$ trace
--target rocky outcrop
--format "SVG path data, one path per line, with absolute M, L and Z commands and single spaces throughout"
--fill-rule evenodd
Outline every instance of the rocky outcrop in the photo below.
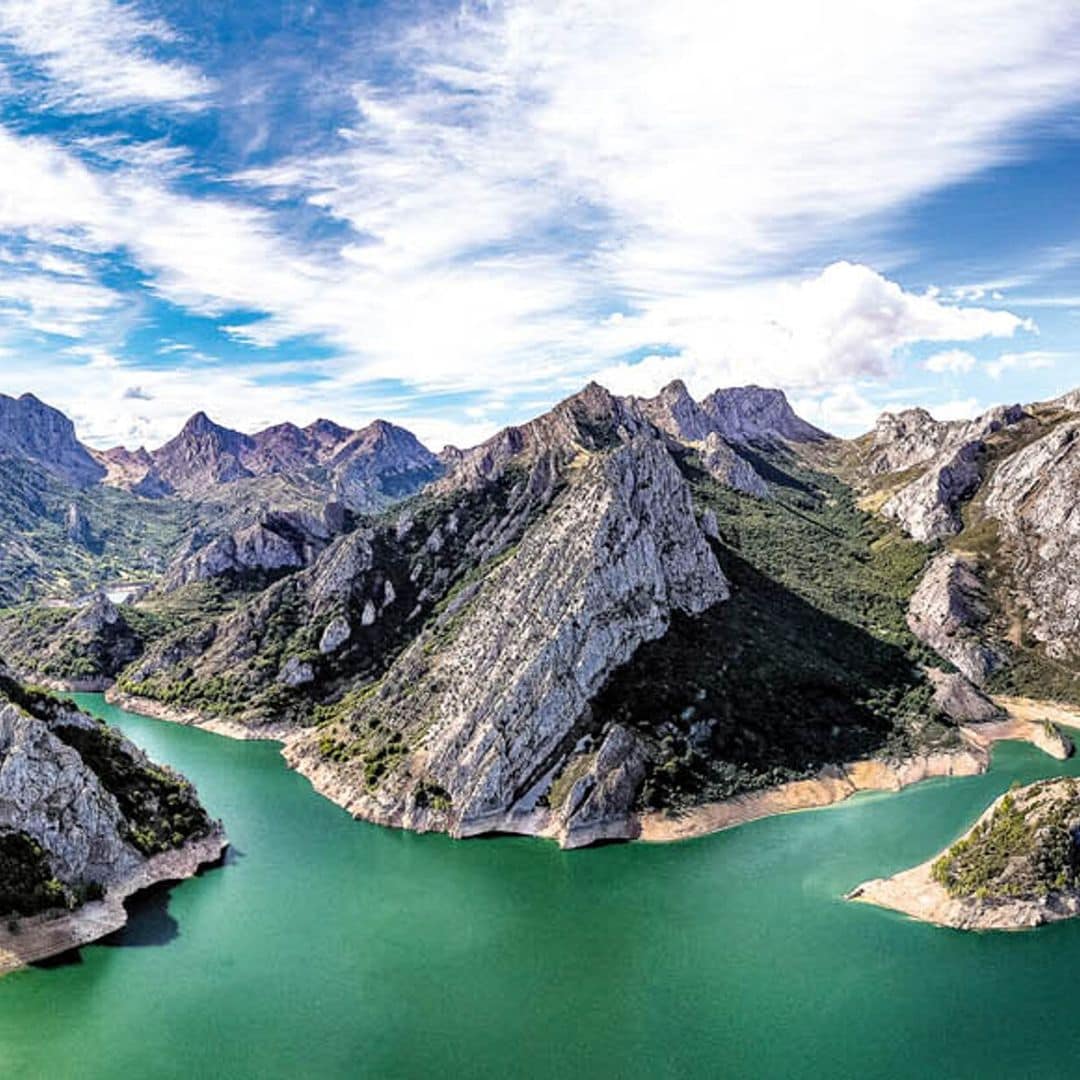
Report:
M 945 672 L 939 669 L 929 668 L 927 674 L 934 688 L 933 703 L 935 710 L 959 724 L 979 724 L 1001 719 L 1004 715 L 1004 711 L 962 674 Z
M 925 409 L 915 408 L 896 413 L 885 412 L 876 422 L 866 466 L 871 475 L 904 472 L 929 462 L 940 452 L 950 433 L 950 425 L 937 421 Z
M 959 533 L 963 527 L 961 506 L 976 494 L 984 478 L 987 454 L 986 438 L 1026 418 L 1026 414 L 1018 405 L 994 409 L 970 423 L 938 424 L 922 410 L 913 410 L 900 416 L 883 418 L 875 434 L 875 450 L 870 459 L 870 471 L 881 471 L 882 462 L 925 464 L 922 474 L 902 487 L 882 506 L 882 514 L 896 521 L 913 539 L 928 542 Z M 926 459 L 922 456 L 935 442 L 938 450 Z
M 703 468 L 716 480 L 723 485 L 761 499 L 769 498 L 769 490 L 766 483 L 750 462 L 738 454 L 717 433 L 710 433 L 701 444 L 701 460 Z
M 221 828 L 210 820 L 188 781 L 153 762 L 126 739 L 72 707 L 46 695 L 25 690 L 0 671 L 0 847 L 4 856 L 5 878 L 0 884 L 4 917 L 33 916 L 49 910 L 68 911 L 131 881 L 153 857 L 194 844 L 212 848 L 214 858 L 225 845 Z
M 631 656 L 639 644 L 663 634 L 673 611 L 698 612 L 726 598 L 728 585 L 696 521 L 686 485 L 663 441 L 607 395 L 607 432 L 599 424 L 604 391 L 592 388 L 514 439 L 519 455 L 556 454 L 575 462 L 549 509 L 525 531 L 512 557 L 491 569 L 476 587 L 425 629 L 341 730 L 351 746 L 342 754 L 327 731 L 291 743 L 287 756 L 318 788 L 358 815 L 387 824 L 443 829 L 461 837 L 491 830 L 552 831 L 571 844 L 575 833 L 615 835 L 626 828 L 644 765 L 628 734 L 602 733 L 601 749 L 574 782 L 593 777 L 557 808 L 544 807 L 541 800 L 575 759 L 574 748 L 589 728 L 589 702 L 613 670 Z M 506 440 L 465 464 L 461 474 L 467 482 L 510 466 Z M 569 447 L 553 436 L 574 429 Z
M 241 581 L 254 578 L 265 583 L 266 578 L 307 566 L 325 549 L 334 534 L 325 514 L 322 518 L 307 513 L 284 511 L 266 511 L 255 521 L 228 534 L 210 539 L 195 535 L 169 568 L 161 584 L 162 591 L 171 591 L 191 583 L 230 576 Z
M 1027 629 L 1052 657 L 1063 660 L 1075 654 L 1080 643 L 1080 508 L 1076 502 L 1080 486 L 1080 419 L 1060 424 L 1003 462 L 995 472 L 986 497 L 986 513 L 999 521 L 1003 536 L 1011 548 L 1012 576 L 1018 602 L 1025 612 Z
M 960 670 L 971 682 L 981 686 L 1004 662 L 1002 654 L 987 642 L 987 625 L 989 618 L 989 602 L 987 593 L 972 563 L 954 553 L 942 552 L 931 561 L 909 603 L 907 622 L 913 634 Z
M 1080 784 L 1072 778 L 1044 781 L 1010 792 L 996 800 L 962 839 L 930 862 L 888 878 L 868 882 L 852 891 L 847 898 L 897 910 L 919 920 L 963 930 L 1016 930 L 1036 927 L 1080 914 L 1080 882 L 1076 879 L 1080 860 Z
M 712 419 L 717 433 L 728 442 L 736 444 L 775 443 L 811 444 L 827 441 L 831 436 L 797 416 L 782 390 L 751 386 L 716 390 L 702 401 L 701 408 Z
M 103 481 L 106 485 L 128 491 L 134 494 L 153 499 L 163 498 L 173 493 L 173 488 L 160 475 L 153 459 L 145 448 L 141 447 L 134 451 L 130 451 L 123 447 L 115 447 L 95 454 L 96 459 L 104 466 L 107 471 Z
M 653 398 L 633 398 L 631 403 L 647 420 L 659 429 L 684 442 L 702 442 L 711 434 L 718 434 L 716 421 L 693 399 L 682 380 L 676 380 L 666 386 Z
M 74 424 L 60 412 L 46 405 L 31 394 L 25 394 L 16 399 L 0 394 L 0 455 L 28 459 L 53 475 L 76 487 L 87 487 L 100 481 L 105 475 L 105 470 L 76 438 Z

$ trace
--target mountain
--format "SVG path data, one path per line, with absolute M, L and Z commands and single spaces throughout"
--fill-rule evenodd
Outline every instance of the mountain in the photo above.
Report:
M 782 390 L 766 389 L 753 385 L 744 387 L 716 390 L 701 402 L 701 410 L 714 421 L 717 433 L 732 444 L 749 444 L 785 442 L 797 444 L 811 444 L 827 441 L 831 436 L 797 416 Z
M 105 470 L 76 438 L 73 423 L 60 412 L 44 404 L 31 394 L 25 394 L 16 399 L 0 394 L 0 456 L 17 458 L 33 462 L 55 477 L 80 489 L 96 483 L 105 476 Z
M 1080 564 L 1076 555 L 1080 521 L 1074 508 L 1080 473 L 1080 392 L 1050 402 L 999 407 L 971 422 L 939 423 L 922 410 L 881 418 L 873 434 L 848 446 L 842 470 L 864 493 L 864 504 L 897 521 L 910 536 L 934 544 L 936 552 L 912 601 L 910 620 L 914 632 L 974 680 L 993 689 L 1080 702 L 1080 681 L 1074 671 L 1080 649 Z
M 740 429 L 757 441 L 730 445 L 681 386 L 668 387 L 657 399 L 622 399 L 593 384 L 527 424 L 507 428 L 478 447 L 443 455 L 444 473 L 417 497 L 335 536 L 312 561 L 206 620 L 194 620 L 158 638 L 117 679 L 121 693 L 259 729 L 291 725 L 286 756 L 328 796 L 369 820 L 461 835 L 508 830 L 555 836 L 567 847 L 635 835 L 642 810 L 684 806 L 815 773 L 821 764 L 875 752 L 914 753 L 959 739 L 942 695 L 920 666 L 925 654 L 905 623 L 906 609 L 928 553 L 857 507 L 853 491 L 806 463 L 790 435 L 807 433 L 782 410 Z M 742 466 L 755 481 L 753 494 L 730 475 Z M 996 710 L 973 689 L 965 708 Z
M 0 645 L 24 671 L 53 679 L 114 678 L 121 699 L 282 737 L 288 760 L 330 798 L 370 821 L 465 836 L 497 830 L 542 834 L 571 846 L 636 835 L 644 814 L 726 799 L 868 757 L 921 761 L 962 750 L 973 726 L 1002 715 L 989 693 L 1044 694 L 1080 702 L 1075 666 L 1080 619 L 1071 492 L 1077 490 L 1078 399 L 994 409 L 973 421 L 941 423 L 922 410 L 885 416 L 860 440 L 835 440 L 798 418 L 782 393 L 753 387 L 718 390 L 700 403 L 677 381 L 652 398 L 620 398 L 594 383 L 527 423 L 506 428 L 478 446 L 432 456 L 406 431 L 381 421 L 353 433 L 321 420 L 307 429 L 284 424 L 247 437 L 197 416 L 153 464 L 207 501 L 137 499 L 139 507 L 192 505 L 197 523 L 147 595 L 126 606 L 92 598 L 82 609 L 26 609 L 0 620 Z M 93 545 L 99 520 L 88 513 L 77 531 Z
M 204 863 L 217 859 L 226 843 L 220 826 L 211 821 L 189 782 L 169 769 L 155 764 L 125 738 L 62 701 L 22 686 L 0 667 L 0 901 L 0 913 L 6 921 L 0 970 L 66 950 L 115 930 L 127 920 L 122 901 L 133 892 L 159 881 L 190 876 Z M 77 910 L 86 905 L 87 919 Z
M 170 490 L 189 496 L 206 494 L 208 489 L 255 475 L 242 461 L 246 454 L 254 453 L 257 445 L 253 438 L 216 424 L 202 411 L 189 419 L 179 434 L 159 449 L 152 452 L 151 457 L 157 474 Z

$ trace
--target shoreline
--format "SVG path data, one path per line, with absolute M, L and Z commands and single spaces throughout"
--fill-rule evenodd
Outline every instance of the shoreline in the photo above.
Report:
M 221 859 L 230 844 L 222 826 L 218 823 L 207 837 L 186 843 L 183 847 L 152 856 L 129 877 L 108 887 L 104 900 L 88 902 L 73 912 L 49 912 L 18 919 L 15 933 L 8 929 L 8 919 L 0 923 L 0 976 L 93 943 L 125 926 L 129 922 L 125 901 L 136 894 L 157 884 L 182 881 L 193 877 L 203 868 Z
M 1058 760 L 1065 760 L 1071 752 L 1046 734 L 1041 720 L 1048 719 L 1061 726 L 1080 730 L 1080 708 L 1033 699 L 1000 697 L 993 700 L 1006 711 L 1003 719 L 958 727 L 964 746 L 900 760 L 868 759 L 824 767 L 815 777 L 794 781 L 717 802 L 701 804 L 682 812 L 654 811 L 629 816 L 621 839 L 644 843 L 668 843 L 694 839 L 776 815 L 827 808 L 863 791 L 897 792 L 927 779 L 983 775 L 990 767 L 992 746 L 1001 741 L 1025 741 Z M 182 709 L 120 691 L 113 684 L 104 693 L 108 703 L 151 718 L 197 728 L 240 741 L 278 741 L 287 767 L 306 777 L 315 792 L 360 820 L 371 820 L 356 813 L 352 794 L 338 794 L 331 780 L 303 767 L 305 763 L 289 750 L 297 729 L 285 724 L 270 723 L 253 728 L 235 721 L 204 717 L 196 711 Z M 535 814 L 505 816 L 500 823 L 501 830 L 559 842 L 558 830 Z M 372 821 L 384 827 L 407 828 L 411 826 Z
M 989 768 L 993 744 L 1003 741 L 1025 741 L 1057 760 L 1065 760 L 1071 755 L 1070 740 L 1065 745 L 1047 735 L 1041 722 L 1044 717 L 1064 727 L 1080 729 L 1080 711 L 1066 705 L 1019 698 L 994 698 L 1007 714 L 1000 720 L 959 726 L 967 747 L 896 761 L 866 759 L 839 766 L 826 766 L 814 778 L 792 782 L 718 802 L 702 804 L 675 816 L 666 811 L 654 811 L 641 816 L 641 842 L 660 843 L 692 839 L 772 816 L 828 807 L 863 791 L 898 791 L 929 778 L 983 775 Z
M 196 728 L 239 741 L 273 741 L 284 742 L 296 730 L 293 726 L 281 723 L 269 723 L 255 727 L 223 718 L 205 717 L 196 710 L 179 708 L 152 699 L 126 693 L 118 689 L 113 682 L 103 692 L 107 703 L 145 717 Z
M 848 901 L 870 905 L 897 912 L 917 921 L 944 928 L 968 931 L 996 931 L 1017 932 L 1076 917 L 1080 912 L 1080 894 L 1056 893 L 1037 899 L 1017 899 L 979 900 L 972 897 L 954 897 L 933 878 L 933 864 L 950 850 L 948 846 L 923 863 L 885 878 L 872 879 L 859 885 L 843 898 Z M 983 822 L 989 820 L 1005 796 L 996 798 L 963 835 L 968 836 Z

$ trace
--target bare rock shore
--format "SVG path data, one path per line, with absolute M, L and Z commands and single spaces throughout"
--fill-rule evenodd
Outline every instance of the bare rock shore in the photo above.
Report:
M 159 883 L 184 880 L 194 876 L 200 868 L 218 861 L 229 844 L 223 830 L 219 825 L 207 836 L 153 857 L 140 864 L 128 877 L 110 886 L 102 900 L 89 902 L 72 912 L 50 912 L 0 925 L 0 976 L 21 967 L 56 956 L 96 941 L 125 926 L 129 917 L 124 902 L 137 893 Z

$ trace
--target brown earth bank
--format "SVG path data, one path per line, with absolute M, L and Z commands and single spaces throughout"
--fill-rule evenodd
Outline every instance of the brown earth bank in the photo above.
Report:
M 159 883 L 181 881 L 194 876 L 202 867 L 220 860 L 229 843 L 220 824 L 206 837 L 189 842 L 179 848 L 151 857 L 128 878 L 109 887 L 104 899 L 86 903 L 75 911 L 50 912 L 0 924 L 0 976 L 27 965 L 60 955 L 98 940 L 126 925 L 128 918 L 125 901 L 137 893 Z

